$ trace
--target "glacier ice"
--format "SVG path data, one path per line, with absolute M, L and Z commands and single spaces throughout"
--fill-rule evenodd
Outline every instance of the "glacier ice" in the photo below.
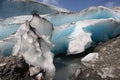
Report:
M 30 15 L 33 10 L 38 11 L 39 14 L 47 14 L 51 13 L 64 12 L 69 12 L 71 11 L 61 8 L 50 5 L 47 5 L 39 2 L 28 0 L 0 0 L 0 17 L 5 18 L 15 16 L 26 15 Z
M 90 46 L 92 42 L 91 37 L 90 38 L 91 34 L 89 33 L 84 32 L 82 28 L 87 26 L 83 26 L 87 24 L 82 23 L 84 24 L 74 23 L 70 23 L 67 28 L 61 29 L 62 30 L 58 29 L 60 30 L 57 29 L 57 31 L 55 30 L 54 29 L 53 34 L 51 42 L 55 45 L 52 49 L 53 52 L 57 54 L 62 53 L 66 53 L 67 51 L 70 55 L 71 54 L 79 53 L 85 50 L 84 48 L 86 45 L 86 48 L 90 47 Z M 62 26 L 58 28 L 64 27 Z
M 30 21 L 30 25 L 37 30 L 38 33 L 39 31 L 39 35 L 43 35 L 47 36 L 51 38 L 52 34 L 53 26 L 49 21 L 39 16 L 38 14 L 34 13 L 33 16 L 32 20 Z
M 30 9 L 28 9 L 28 11 L 20 13 L 20 14 L 17 13 L 13 14 L 3 14 L 3 8 L 0 13 L 1 14 L 2 12 L 1 16 L 6 17 L 14 15 L 14 17 L 10 17 L 5 19 L 0 19 L 0 56 L 7 56 L 11 55 L 20 56 L 24 57 L 25 61 L 29 64 L 36 67 L 40 67 L 44 72 L 45 70 L 45 77 L 50 78 L 54 77 L 55 71 L 55 67 L 53 63 L 54 55 L 61 54 L 65 54 L 69 55 L 81 53 L 91 46 L 93 46 L 94 43 L 98 44 L 100 42 L 104 42 L 110 39 L 115 37 L 120 34 L 120 16 L 119 11 L 117 11 L 113 9 L 109 9 L 101 6 L 95 7 L 91 7 L 82 11 L 78 12 L 71 12 L 63 9 L 45 5 L 41 3 L 31 2 L 30 1 L 27 7 L 27 8 L 30 7 Z M 33 9 L 32 6 L 36 4 L 39 4 L 34 7 L 36 8 L 40 7 L 40 11 L 38 8 L 38 13 L 42 13 L 42 11 L 44 15 L 39 15 L 33 12 L 33 16 L 29 15 L 23 15 L 27 12 L 29 12 Z M 15 3 L 19 5 L 24 4 L 24 2 L 19 2 L 21 3 L 15 2 L 14 1 L 10 3 L 17 5 Z M 1 4 L 6 5 L 7 0 L 5 0 L 5 3 L 0 3 L 1 6 Z M 27 5 L 26 4 L 23 6 L 17 6 L 21 8 L 22 8 Z M 15 11 L 19 12 L 19 10 L 17 11 L 15 7 Z M 12 10 L 8 10 L 8 12 L 10 11 Z M 15 16 L 17 15 L 21 15 L 19 16 Z
M 52 45 L 50 41 L 51 35 L 52 35 L 52 31 L 53 27 L 51 23 L 45 19 L 41 18 L 38 14 L 33 14 L 33 16 L 31 20 L 30 21 L 26 21 L 23 23 L 19 24 L 19 27 L 14 34 L 11 35 L 8 33 L 5 33 L 10 35 L 6 38 L 1 39 L 0 42 L 0 55 L 3 56 L 7 56 L 11 55 L 11 54 L 15 56 L 24 57 L 25 61 L 30 65 L 34 66 L 35 67 L 39 67 L 40 69 L 40 71 L 39 72 L 43 70 L 45 73 L 46 78 L 53 78 L 55 74 L 55 67 L 53 63 L 53 59 L 54 55 L 51 51 L 50 48 L 51 50 Z M 11 29 L 15 30 L 13 29 L 17 26 L 14 26 L 15 27 Z M 5 28 L 9 28 L 9 26 L 8 26 Z M 3 29 L 5 26 L 2 26 Z M 13 24 L 8 24 L 11 25 Z M 13 32 L 15 31 L 11 31 Z M 43 27 L 44 26 L 46 27 Z
M 42 35 L 38 34 L 36 30 L 38 28 L 33 29 L 33 28 L 28 21 L 26 21 L 24 25 L 23 23 L 23 28 L 22 26 L 20 31 L 23 30 L 22 33 L 18 39 L 14 46 L 12 55 L 19 56 L 23 56 L 26 62 L 31 65 L 35 66 L 40 67 L 40 69 L 45 71 L 45 75 L 47 78 L 51 78 L 54 77 L 55 72 L 55 68 L 53 64 L 53 56 L 54 56 L 52 52 L 51 53 L 50 48 L 52 45 L 46 40 L 50 40 L 45 37 L 47 36 L 42 37 Z
M 4 39 L 11 35 L 17 31 L 20 25 L 18 24 L 4 25 L 6 24 L 0 24 L 0 39 Z
M 97 19 L 102 19 L 109 18 L 120 19 L 120 15 L 114 11 L 108 8 L 101 6 L 97 6 L 99 7 L 91 7 L 82 11 L 78 12 L 73 13 L 75 12 L 61 12 L 53 14 L 49 14 L 51 15 L 44 17 L 47 19 L 52 23 L 53 23 L 53 25 L 58 27 L 59 26 L 67 23 L 74 22 L 82 20 Z
M 106 41 L 120 34 L 120 15 L 115 11 L 111 9 L 110 9 L 100 6 L 96 7 L 91 7 L 82 11 L 75 13 L 77 12 L 64 12 L 54 13 L 52 14 L 42 15 L 42 17 L 34 16 L 34 18 L 33 19 L 31 15 L 23 16 L 18 16 L 5 19 L 0 21 L 1 31 L 0 32 L 0 39 L 4 39 L 3 40 L 16 32 L 20 26 L 22 24 L 27 20 L 31 20 L 31 21 L 30 25 L 35 28 L 39 35 L 45 36 L 50 39 L 54 46 L 51 50 L 55 54 L 67 53 L 68 55 L 71 54 L 77 54 L 82 52 L 89 47 L 92 46 L 93 43 L 97 43 Z M 10 49 L 12 49 L 11 47 Z M 75 46 L 77 47 L 74 47 Z
M 67 52 L 69 54 L 74 54 L 83 52 L 84 50 L 91 46 L 93 42 L 103 42 L 108 40 L 118 35 L 119 33 L 120 35 L 120 22 L 119 20 L 115 20 L 110 18 L 106 19 L 98 19 L 100 20 L 96 19 L 86 20 L 79 21 L 75 23 L 69 23 L 69 25 L 67 24 L 62 26 L 60 26 L 53 31 L 53 33 L 52 40 L 51 40 L 54 45 L 55 43 L 55 46 L 53 48 L 53 52 L 57 54 L 60 53 L 65 53 Z M 62 27 L 64 27 L 65 25 L 66 28 L 63 29 Z M 66 26 L 67 25 L 67 27 Z
M 40 67 L 40 71 L 41 70 L 45 71 L 45 74 L 46 78 L 53 78 L 55 73 L 55 67 L 53 63 L 53 59 L 54 55 L 50 50 L 52 46 L 51 41 L 50 43 L 50 38 L 52 34 L 52 29 L 53 27 L 50 22 L 40 17 L 39 15 L 35 14 L 34 14 L 33 18 L 29 21 L 24 21 L 26 22 L 22 24 L 17 31 L 17 32 L 2 40 L 0 40 L 0 55 L 4 56 L 8 56 L 12 54 L 12 55 L 22 57 L 24 57 L 25 60 L 29 65 Z M 45 30 L 49 34 L 45 34 L 45 32 L 41 33 L 39 30 L 40 27 L 42 32 L 43 31 Z M 48 23 L 49 25 L 44 28 L 43 25 L 44 25 L 48 25 L 44 23 Z M 34 20 L 38 22 L 36 22 L 32 21 Z M 43 21 L 43 24 L 42 23 Z M 38 23 L 40 24 L 37 24 Z

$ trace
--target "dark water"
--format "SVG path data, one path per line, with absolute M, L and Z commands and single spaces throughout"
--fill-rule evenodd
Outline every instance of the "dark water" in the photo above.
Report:
M 60 57 L 56 57 L 54 60 L 55 65 L 56 67 L 56 71 L 55 80 L 66 80 L 70 77 L 75 73 L 76 69 L 79 69 L 81 66 L 81 60 L 80 62 L 81 58 L 77 58 L 65 56 L 58 56 Z
M 91 48 L 86 49 L 84 52 L 79 54 L 66 56 L 67 55 L 59 55 L 55 57 L 54 62 L 54 63 L 56 67 L 56 71 L 55 80 L 68 80 L 68 78 L 75 77 L 73 75 L 75 74 L 76 70 L 81 68 L 82 64 L 81 62 L 81 58 L 82 58 L 89 53 L 91 53 L 94 49 L 94 47 L 89 47 Z

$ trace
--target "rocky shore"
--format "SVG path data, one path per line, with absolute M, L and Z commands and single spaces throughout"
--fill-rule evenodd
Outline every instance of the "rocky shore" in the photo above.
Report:
M 92 53 L 90 53 L 84 57 L 78 58 L 78 57 L 76 58 L 82 62 L 79 62 L 80 65 L 72 65 L 68 67 L 72 70 L 69 70 L 69 77 L 66 79 L 73 80 L 119 80 L 120 78 L 120 54 L 119 56 L 120 50 L 120 36 L 117 37 L 112 39 L 104 43 L 100 44 L 94 48 Z M 27 64 L 23 58 L 19 58 L 14 56 L 10 56 L 8 57 L 0 57 L 0 79 L 3 80 L 33 80 L 36 78 L 32 76 L 30 76 L 29 68 L 29 65 Z M 59 73 L 57 73 L 58 75 L 62 77 L 63 75 Z M 97 56 L 94 55 L 98 54 L 97 55 Z M 87 59 L 84 58 L 86 57 Z M 68 61 L 67 63 L 69 63 Z M 66 69 L 68 69 L 67 67 Z M 57 64 L 56 65 L 57 67 Z

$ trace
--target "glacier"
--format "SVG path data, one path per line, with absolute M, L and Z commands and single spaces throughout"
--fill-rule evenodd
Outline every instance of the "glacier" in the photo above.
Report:
M 71 12 L 69 10 L 53 6 L 54 5 L 48 5 L 38 2 L 30 0 L 0 0 L 0 16 L 1 18 L 5 18 L 15 16 L 25 15 L 29 15 L 33 12 L 31 11 L 36 11 L 40 14 L 47 14 L 51 13 L 64 12 Z
M 67 24 L 66 23 L 67 27 L 63 29 L 62 27 L 66 26 L 64 25 L 59 27 L 59 30 L 57 27 L 57 29 L 53 31 L 52 43 L 55 44 L 55 47 L 53 47 L 53 51 L 56 53 L 65 53 L 63 52 L 70 54 L 74 54 L 83 52 L 83 51 L 89 47 L 94 43 L 104 42 L 118 35 L 119 33 L 120 35 L 120 22 L 119 20 L 115 20 L 110 18 L 106 19 L 95 19 L 79 21 L 75 23 L 69 23 L 69 25 Z
M 119 12 L 116 12 L 111 9 L 101 6 L 97 6 L 99 7 L 91 7 L 86 9 L 79 12 L 61 12 L 53 14 L 49 14 L 51 15 L 44 17 L 47 19 L 52 23 L 53 23 L 54 27 L 55 25 L 56 27 L 67 23 L 74 22 L 82 20 L 97 19 L 102 19 L 109 18 L 118 19 L 119 21 L 120 17 Z
M 91 7 L 87 9 L 83 10 L 79 12 L 62 12 L 56 13 L 40 15 L 42 17 L 34 17 L 33 19 L 31 15 L 27 15 L 12 17 L 4 19 L 0 21 L 0 39 L 3 40 L 15 33 L 26 20 L 31 20 L 31 25 L 38 30 L 39 34 L 43 34 L 47 36 L 50 40 L 54 46 L 51 49 L 51 50 L 55 55 L 58 54 L 67 53 L 68 55 L 71 54 L 77 54 L 82 52 L 86 49 L 95 44 L 97 44 L 100 42 L 104 42 L 120 34 L 120 17 L 119 13 L 111 9 L 105 7 L 99 6 L 97 7 Z M 47 30 L 47 26 L 51 26 L 51 28 L 48 28 Z M 43 22 L 47 20 L 49 22 Z M 2 49 L 1 51 L 3 52 Z M 50 29 L 50 33 L 49 31 Z M 12 49 L 11 47 L 10 49 Z M 38 23 L 39 22 L 41 23 Z M 74 47 L 75 46 L 77 47 Z
M 36 1 L 17 1 L 11 0 L 9 3 L 9 0 L 1 0 L 0 6 L 2 5 L 2 7 L 0 7 L 0 17 L 1 17 L 0 22 L 0 56 L 8 56 L 12 55 L 15 56 L 24 57 L 25 61 L 30 65 L 41 68 L 41 71 L 44 71 L 45 73 L 46 78 L 53 78 L 55 74 L 56 69 L 53 63 L 54 56 L 59 54 L 63 54 L 70 55 L 79 54 L 83 52 L 88 48 L 92 46 L 94 46 L 100 43 L 104 42 L 117 36 L 120 34 L 120 15 L 119 10 L 116 10 L 116 8 L 107 8 L 102 6 L 92 7 L 86 9 L 79 12 L 74 12 L 64 9 L 53 6 L 35 2 Z M 7 7 L 13 5 L 18 7 Z M 31 14 L 31 11 L 33 15 L 29 15 Z M 7 9 L 9 10 L 5 10 L 5 8 Z

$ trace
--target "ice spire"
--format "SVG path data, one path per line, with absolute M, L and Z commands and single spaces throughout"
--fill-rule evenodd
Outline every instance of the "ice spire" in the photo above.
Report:
M 39 25 L 39 21 L 41 22 L 41 19 L 44 24 L 44 19 L 41 18 L 40 17 L 39 15 L 33 14 L 33 19 L 30 22 L 29 21 L 27 21 L 24 23 L 24 26 L 21 27 L 21 30 L 23 28 L 24 29 L 24 32 L 21 34 L 21 37 L 18 39 L 17 43 L 15 45 L 13 50 L 13 53 L 12 54 L 16 56 L 23 56 L 26 62 L 29 64 L 32 65 L 36 67 L 37 66 L 37 67 L 40 67 L 40 69 L 45 71 L 45 76 L 46 76 L 46 78 L 51 78 L 54 77 L 54 73 L 55 73 L 55 67 L 53 63 L 53 57 L 55 56 L 52 54 L 52 52 L 50 51 L 50 46 L 51 45 L 49 39 L 46 38 L 46 35 L 44 35 L 44 39 L 41 34 L 47 34 L 45 32 L 42 33 L 40 31 L 38 31 L 38 28 L 39 30 L 44 31 L 44 29 L 43 28 L 42 29 L 40 25 L 42 25 L 42 27 L 45 27 L 42 25 L 42 23 L 40 23 L 40 25 Z M 34 23 L 34 21 L 33 20 L 34 19 L 37 23 Z M 47 35 L 47 36 L 51 36 L 51 35 Z M 39 32 L 41 33 L 40 35 Z M 47 39 L 46 41 L 45 39 Z M 49 32 L 52 33 L 49 31 Z M 36 17 L 38 17 L 36 18 Z M 31 22 L 33 22 L 31 23 Z M 33 24 L 31 25 L 31 24 Z M 35 26 L 33 27 L 33 26 Z M 40 19 L 39 19 L 40 18 Z M 38 23 L 38 24 L 37 23 Z M 38 31 L 38 32 L 37 31 Z

